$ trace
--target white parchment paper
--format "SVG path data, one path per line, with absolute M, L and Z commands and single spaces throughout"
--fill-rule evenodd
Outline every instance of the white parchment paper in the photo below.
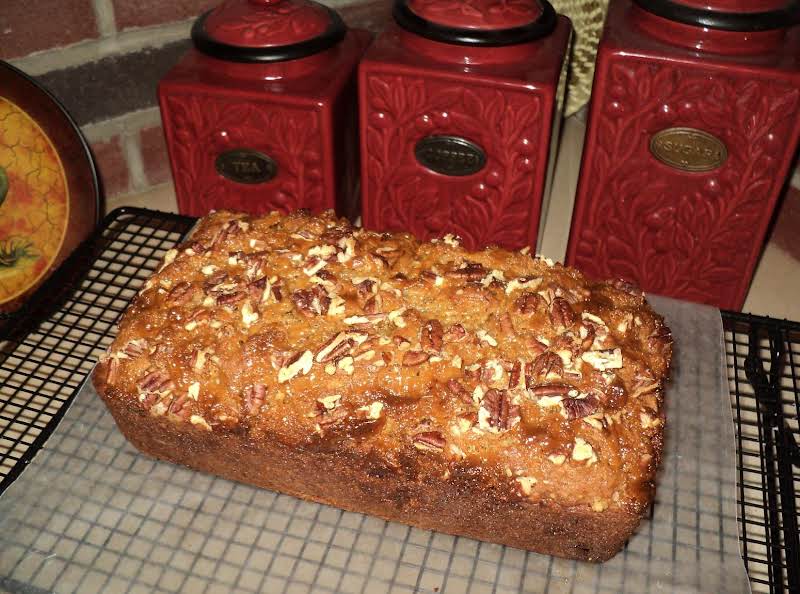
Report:
M 738 545 L 735 494 L 734 441 L 719 312 L 712 308 L 655 298 L 652 305 L 666 317 L 676 341 L 674 372 L 668 392 L 666 449 L 651 517 L 644 521 L 623 552 L 603 565 L 578 563 L 458 537 L 424 531 L 242 485 L 144 457 L 127 444 L 90 384 L 85 386 L 41 452 L 0 499 L 0 591 L 36 594 L 43 592 L 229 592 L 478 593 L 522 592 L 619 593 L 623 592 L 746 593 L 750 591 Z

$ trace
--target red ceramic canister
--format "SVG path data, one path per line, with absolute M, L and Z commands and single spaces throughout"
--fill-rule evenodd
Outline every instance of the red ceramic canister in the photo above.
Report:
M 380 230 L 408 230 L 425 239 L 451 233 L 461 236 L 466 247 L 473 248 L 492 243 L 511 248 L 536 245 L 543 199 L 553 163 L 563 102 L 567 52 L 572 31 L 568 18 L 557 15 L 547 0 L 395 0 L 394 21 L 367 51 L 359 69 L 359 82 L 363 220 L 365 227 Z
M 796 26 L 799 4 L 781 0 L 612 0 L 599 50 L 579 184 L 566 261 L 595 277 L 623 277 L 653 292 L 732 309 L 742 308 L 776 203 L 787 178 L 800 135 L 800 26 Z
M 192 29 L 193 47 L 159 84 L 159 99 L 180 213 L 199 216 L 212 209 L 229 208 L 257 213 L 305 208 L 317 211 L 334 207 L 340 215 L 354 217 L 358 165 L 355 78 L 357 62 L 371 39 L 368 32 L 347 29 L 336 12 L 310 0 L 229 0 L 199 18 Z

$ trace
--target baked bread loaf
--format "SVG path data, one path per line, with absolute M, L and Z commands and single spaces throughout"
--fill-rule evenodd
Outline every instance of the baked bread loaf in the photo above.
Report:
M 353 228 L 330 213 L 315 217 L 303 212 L 255 218 L 231 212 L 216 212 L 201 220 L 191 240 L 170 252 L 122 317 L 117 338 L 93 374 L 95 386 L 127 439 L 145 454 L 238 481 L 394 521 L 574 559 L 603 561 L 620 550 L 652 502 L 663 437 L 662 391 L 671 356 L 671 334 L 638 290 L 622 282 L 591 283 L 579 272 L 531 255 L 492 247 L 470 254 L 451 236 L 425 244 L 406 234 L 382 234 Z

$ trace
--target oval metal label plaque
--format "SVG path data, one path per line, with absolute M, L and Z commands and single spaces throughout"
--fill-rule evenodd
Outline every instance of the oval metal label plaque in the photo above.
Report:
M 437 135 L 424 138 L 415 145 L 415 155 L 419 163 L 428 169 L 437 173 L 450 176 L 467 176 L 479 172 L 486 164 L 486 153 L 476 144 L 463 138 L 454 136 Z
M 662 130 L 655 134 L 650 140 L 650 150 L 654 157 L 663 163 L 674 168 L 691 172 L 701 172 L 714 170 L 722 165 L 726 160 L 728 155 L 726 145 L 718 138 L 704 131 L 687 127 L 675 127 Z
M 249 149 L 235 149 L 220 153 L 215 162 L 216 170 L 223 176 L 235 182 L 246 184 L 257 184 L 266 182 L 274 178 L 277 173 L 277 165 L 275 161 L 261 152 Z

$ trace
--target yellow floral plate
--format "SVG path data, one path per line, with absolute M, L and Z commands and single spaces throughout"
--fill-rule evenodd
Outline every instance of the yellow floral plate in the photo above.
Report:
M 0 312 L 9 312 L 18 308 L 24 301 L 94 228 L 99 216 L 99 190 L 95 167 L 86 142 L 72 119 L 56 99 L 25 74 L 4 62 L 0 62 Z

